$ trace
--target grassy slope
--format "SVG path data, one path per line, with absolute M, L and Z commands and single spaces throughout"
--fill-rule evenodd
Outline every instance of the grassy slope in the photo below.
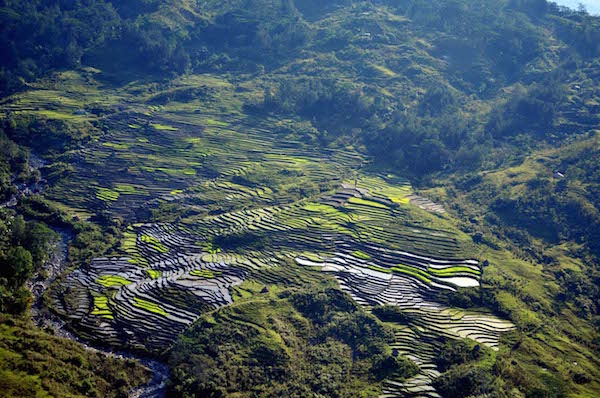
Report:
M 149 371 L 134 361 L 126 361 L 87 350 L 78 343 L 51 335 L 34 327 L 28 321 L 3 315 L 0 318 L 0 390 L 5 397 L 84 397 L 124 397 L 131 389 L 147 381 L 150 376 Z
M 467 179 L 458 176 L 433 189 L 423 190 L 424 194 L 446 203 L 457 218 L 457 226 L 470 233 L 483 232 L 482 257 L 490 262 L 490 266 L 484 269 L 485 303 L 511 319 L 522 333 L 507 357 L 518 360 L 517 370 L 521 366 L 539 373 L 543 369 L 551 370 L 570 384 L 570 395 L 591 397 L 596 395 L 600 368 L 597 317 L 589 309 L 588 300 L 596 300 L 597 295 L 594 282 L 596 262 L 584 240 L 576 240 L 563 231 L 555 232 L 565 226 L 550 213 L 554 211 L 561 213 L 560 205 L 547 200 L 568 201 L 574 197 L 589 204 L 597 180 L 581 173 L 575 165 L 591 161 L 590 150 L 597 147 L 597 138 L 593 135 L 561 148 L 536 151 L 520 164 L 495 171 L 480 173 Z M 493 204 L 499 200 L 521 203 L 524 208 L 530 202 L 533 206 L 528 214 L 503 210 L 495 212 Z M 562 179 L 553 177 L 555 170 L 571 170 L 571 174 Z M 551 189 L 536 196 L 535 189 L 540 186 Z M 566 190 L 556 188 L 560 183 L 568 186 Z M 548 224 L 544 225 L 534 222 L 536 218 Z M 480 181 L 471 186 L 469 179 Z

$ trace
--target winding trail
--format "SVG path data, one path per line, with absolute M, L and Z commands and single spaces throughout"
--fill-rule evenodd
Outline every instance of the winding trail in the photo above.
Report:
M 149 383 L 133 390 L 129 394 L 129 398 L 165 398 L 166 385 L 169 375 L 168 367 L 163 363 L 155 359 L 139 356 L 129 352 L 109 350 L 105 348 L 93 345 L 86 341 L 79 338 L 70 331 L 64 321 L 43 306 L 43 295 L 49 287 L 67 268 L 68 264 L 67 260 L 68 246 L 73 237 L 70 230 L 53 228 L 60 236 L 52 250 L 51 258 L 26 282 L 26 287 L 32 292 L 33 300 L 30 312 L 33 322 L 40 328 L 52 330 L 56 336 L 72 340 L 82 345 L 88 350 L 102 353 L 108 356 L 124 359 L 134 359 L 152 371 L 153 377 Z M 28 196 L 28 194 L 41 192 L 40 183 L 36 183 L 33 191 L 25 184 L 19 187 L 20 196 Z M 0 204 L 1 207 L 11 207 L 17 204 L 16 195 L 7 202 Z M 32 155 L 35 161 L 31 163 L 37 169 L 43 165 L 43 161 Z

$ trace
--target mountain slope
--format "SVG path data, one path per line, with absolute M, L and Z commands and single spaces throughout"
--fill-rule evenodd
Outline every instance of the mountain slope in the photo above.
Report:
M 0 44 L 5 58 L 1 65 L 2 117 L 7 138 L 32 148 L 49 162 L 42 172 L 50 185 L 40 198 L 19 201 L 18 211 L 56 224 L 48 210 L 99 225 L 73 245 L 71 261 L 80 267 L 55 284 L 48 301 L 83 337 L 139 351 L 161 352 L 179 372 L 173 380 L 191 385 L 169 387 L 173 396 L 193 396 L 209 390 L 215 394 L 267 394 L 265 385 L 245 384 L 247 368 L 257 365 L 268 374 L 264 359 L 276 356 L 284 369 L 314 380 L 320 376 L 304 360 L 315 353 L 297 349 L 299 330 L 307 330 L 317 342 L 323 327 L 338 334 L 334 324 L 309 321 L 289 300 L 321 283 L 336 283 L 384 325 L 395 335 L 375 353 L 383 360 L 405 355 L 420 367 L 418 376 L 356 373 L 358 346 L 343 333 L 329 348 L 339 356 L 322 366 L 349 371 L 321 385 L 325 391 L 340 380 L 354 380 L 368 394 L 395 396 L 596 396 L 598 391 L 598 231 L 599 219 L 597 153 L 600 19 L 541 0 L 487 1 L 185 1 L 38 1 L 25 3 L 1 2 Z M 187 348 L 214 365 L 219 378 L 236 367 L 239 384 L 211 385 L 204 376 L 188 381 Z M 240 356 L 208 360 L 209 355 L 231 355 L 227 324 L 253 333 L 252 347 L 239 347 Z M 7 174 L 23 169 L 17 155 L 7 149 Z M 211 353 L 203 342 L 208 334 L 219 341 L 218 351 Z M 278 305 L 254 312 L 253 303 Z M 84 239 L 99 239 L 99 246 L 88 247 Z M 364 363 L 377 364 L 371 355 Z

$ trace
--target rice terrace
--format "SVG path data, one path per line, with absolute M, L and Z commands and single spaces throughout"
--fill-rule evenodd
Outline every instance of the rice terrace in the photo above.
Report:
M 183 78 L 174 91 L 201 84 L 202 90 L 225 99 L 216 110 L 199 103 L 174 101 L 160 106 L 148 105 L 163 93 L 148 98 L 147 103 L 130 102 L 129 91 L 143 89 L 131 86 L 121 91 L 72 97 L 69 92 L 35 90 L 16 96 L 8 105 L 14 114 L 46 114 L 45 107 L 52 108 L 57 118 L 71 117 L 82 123 L 95 116 L 71 116 L 82 103 L 116 101 L 116 110 L 101 120 L 107 131 L 90 146 L 63 155 L 71 176 L 46 190 L 45 197 L 84 216 L 99 209 L 122 218 L 126 224 L 119 250 L 109 257 L 96 258 L 83 267 L 67 274 L 51 291 L 51 306 L 79 335 L 91 341 L 137 351 L 159 353 L 170 347 L 184 330 L 206 313 L 259 296 L 264 286 L 268 293 L 331 277 L 368 311 L 375 306 L 396 305 L 409 320 L 406 324 L 388 321 L 395 333 L 389 348 L 417 363 L 419 374 L 407 380 L 385 379 L 381 396 L 438 396 L 430 382 L 439 374 L 434 361 L 439 337 L 453 339 L 468 338 L 496 350 L 502 335 L 515 327 L 511 323 L 485 312 L 456 309 L 439 302 L 436 298 L 459 287 L 478 289 L 483 268 L 476 258 L 478 253 L 470 238 L 457 230 L 436 205 L 413 194 L 409 181 L 397 176 L 368 173 L 368 160 L 351 149 L 326 150 L 288 138 L 271 136 L 286 120 L 262 120 L 242 114 L 240 107 L 249 92 L 239 96 L 233 86 L 210 75 Z M 147 218 L 150 211 L 176 206 L 180 213 L 174 222 L 139 223 L 135 220 Z M 83 78 L 77 74 L 61 75 L 67 87 Z
M 330 398 L 595 398 L 600 390 L 600 74 L 600 19 L 581 6 L 576 10 L 543 0 L 484 1 L 358 0 L 181 0 L 65 1 L 33 0 L 29 2 L 0 2 L 0 239 L 0 397 L 219 398 L 299 397 Z

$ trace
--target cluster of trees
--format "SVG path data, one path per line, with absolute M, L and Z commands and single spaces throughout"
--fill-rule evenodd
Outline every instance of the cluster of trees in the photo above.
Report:
M 310 119 L 316 119 L 326 126 L 334 121 L 339 122 L 339 118 L 343 117 L 353 121 L 359 121 L 369 116 L 372 99 L 350 82 L 340 82 L 333 79 L 318 79 L 292 80 L 282 81 L 274 91 L 268 88 L 265 92 L 263 108 L 268 111 L 276 111 L 300 115 Z
M 438 2 L 412 0 L 405 2 L 385 2 L 396 14 L 410 18 L 411 35 L 432 37 L 433 55 L 449 59 L 448 69 L 441 71 L 452 86 L 430 78 L 424 94 L 412 105 L 403 98 L 383 98 L 379 92 L 347 79 L 354 72 L 340 59 L 361 55 L 358 45 L 347 39 L 332 60 L 341 70 L 327 79 L 306 75 L 276 83 L 265 91 L 264 103 L 259 107 L 264 111 L 297 115 L 312 121 L 320 143 L 341 142 L 364 145 L 380 164 L 420 177 L 446 170 L 477 169 L 494 147 L 521 134 L 529 134 L 544 140 L 559 116 L 558 109 L 566 97 L 561 77 L 553 76 L 538 84 L 525 83 L 544 75 L 544 70 L 533 72 L 529 63 L 545 57 L 550 46 L 545 29 L 551 29 L 563 41 L 573 46 L 575 58 L 588 59 L 598 53 L 600 23 L 584 12 L 573 12 L 542 0 L 463 2 L 449 0 Z M 327 50 L 329 42 L 353 34 L 353 24 L 341 25 L 336 32 L 315 34 L 307 21 L 351 4 L 343 1 L 327 4 L 255 0 L 243 7 L 203 4 L 195 5 L 215 18 L 205 18 L 182 11 L 177 2 L 96 0 L 84 2 L 37 0 L 33 2 L 3 2 L 1 15 L 0 46 L 7 55 L 0 72 L 0 92 L 6 93 L 50 70 L 73 67 L 83 63 L 120 73 L 124 70 L 157 73 L 164 76 L 188 71 L 227 70 L 252 72 L 274 68 L 300 55 Z M 497 95 L 501 87 L 520 81 L 527 85 L 517 85 L 509 99 L 494 108 L 485 124 L 460 112 L 467 94 L 487 98 Z M 398 40 L 407 35 L 401 25 L 385 28 L 385 34 Z M 461 63 L 465 58 L 474 66 L 467 68 Z M 391 58 L 392 65 L 406 61 Z M 570 69 L 579 67 L 573 63 L 564 67 Z M 368 4 L 353 4 L 367 9 Z M 467 43 L 462 37 L 475 38 Z M 359 69 L 365 60 L 357 60 Z
M 288 7 L 278 8 L 267 2 L 256 2 L 249 7 L 223 13 L 212 20 L 181 10 L 182 5 L 175 1 L 135 0 L 118 1 L 100 0 L 81 1 L 63 0 L 37 0 L 25 2 L 3 1 L 0 5 L 0 50 L 4 57 L 0 69 L 0 94 L 5 95 L 23 88 L 25 81 L 31 81 L 53 70 L 78 67 L 83 64 L 96 66 L 109 72 L 121 73 L 125 70 L 166 75 L 183 73 L 189 70 L 241 69 L 250 67 L 256 71 L 257 65 L 266 62 L 278 62 L 283 55 L 293 53 L 295 48 L 305 45 L 310 39 L 309 27 L 300 20 L 291 1 Z M 184 19 L 169 20 L 174 16 Z M 264 18 L 266 9 L 268 18 Z
M 0 312 L 18 314 L 28 307 L 30 296 L 29 291 L 23 286 L 25 282 L 48 258 L 51 252 L 51 247 L 57 235 L 44 223 L 35 221 L 27 221 L 13 210 L 5 209 L 0 209 Z M 29 151 L 18 145 L 7 136 L 6 131 L 16 126 L 15 122 L 3 121 L 0 126 L 0 200 L 5 201 L 18 192 L 17 184 L 37 181 L 40 176 L 38 171 L 33 172 L 29 165 Z
M 436 389 L 445 397 L 464 397 L 494 394 L 498 395 L 499 386 L 495 380 L 494 373 L 491 368 L 494 359 L 490 349 L 470 340 L 446 340 L 441 347 L 440 352 L 436 359 L 436 364 L 442 375 L 435 382 Z
M 8 137 L 6 148 L 2 148 L 6 154 L 7 166 L 11 166 L 10 172 L 17 177 L 16 181 L 34 180 L 40 177 L 39 172 L 30 170 L 28 166 L 29 153 L 24 147 L 30 148 L 42 155 L 59 155 L 68 150 L 89 141 L 91 137 L 98 134 L 97 128 L 90 123 L 82 123 L 75 126 L 60 120 L 45 119 L 19 115 L 9 114 L 0 123 L 0 137 Z
M 119 218 L 114 218 L 104 212 L 100 212 L 92 217 L 89 222 L 79 220 L 71 218 L 63 211 L 40 196 L 35 195 L 20 200 L 16 211 L 26 216 L 56 228 L 64 229 L 72 235 L 72 239 L 69 245 L 67 259 L 73 266 L 82 266 L 89 263 L 92 259 L 105 254 L 109 254 L 116 250 L 122 236 L 121 225 L 123 221 Z
M 39 179 L 39 173 L 31 173 L 28 163 L 29 154 L 28 151 L 18 145 L 9 138 L 2 127 L 0 127 L 0 200 L 6 200 L 18 191 L 14 184 L 16 182 L 22 182 Z
M 101 0 L 81 2 L 77 1 L 55 1 L 38 0 L 34 1 L 22 2 L 3 1 L 0 6 L 0 51 L 3 55 L 3 61 L 0 70 L 0 93 L 4 95 L 22 87 L 22 80 L 33 80 L 49 70 L 60 68 L 71 68 L 79 65 L 84 50 L 91 47 L 115 34 L 114 28 L 118 23 L 119 17 L 110 3 Z
M 32 221 L 26 222 L 22 216 L 14 216 L 13 212 L 3 211 L 0 220 L 0 227 L 2 237 L 0 243 L 0 311 L 6 313 L 20 313 L 27 308 L 30 298 L 29 291 L 23 286 L 26 280 L 32 276 L 35 270 L 40 268 L 50 255 L 52 245 L 57 238 L 57 234 L 43 223 Z
M 464 101 L 464 95 L 449 87 L 433 83 L 414 107 L 408 108 L 401 103 L 381 99 L 352 83 L 319 78 L 307 78 L 282 82 L 275 88 L 266 88 L 263 103 L 256 110 L 302 116 L 312 121 L 315 139 L 319 142 L 330 144 L 338 140 L 345 142 L 351 141 L 365 146 L 379 165 L 420 177 L 443 171 L 474 170 L 480 167 L 488 154 L 498 145 L 504 145 L 516 136 L 529 134 L 538 139 L 548 138 L 558 115 L 557 109 L 564 101 L 566 97 L 564 84 L 556 79 L 548 79 L 541 84 L 533 84 L 529 87 L 517 86 L 509 98 L 493 109 L 485 126 L 461 112 L 460 106 Z
M 242 7 L 198 3 L 195 7 L 198 13 L 192 14 L 174 1 L 108 1 L 36 0 L 25 2 L 4 2 L 0 4 L 0 49 L 5 58 L 0 70 L 0 92 L 5 94 L 23 87 L 23 80 L 30 81 L 51 70 L 76 67 L 84 63 L 115 71 L 125 69 L 164 74 L 223 69 L 254 71 L 274 68 L 288 59 L 322 44 L 306 21 L 333 11 L 352 2 L 340 1 L 332 3 L 255 0 Z M 502 83 L 517 81 L 524 73 L 524 65 L 538 57 L 548 45 L 544 32 L 536 25 L 540 19 L 550 25 L 564 41 L 570 44 L 583 56 L 589 58 L 598 54 L 600 31 L 597 21 L 585 13 L 576 13 L 541 0 L 501 2 L 489 0 L 482 4 L 476 1 L 460 2 L 449 0 L 433 3 L 420 0 L 401 2 L 383 1 L 396 12 L 411 19 L 411 28 L 421 35 L 427 31 L 442 32 L 445 39 L 439 41 L 439 48 L 451 48 L 453 53 L 467 55 L 472 59 L 473 68 L 455 68 L 449 72 L 456 83 L 474 84 L 473 78 L 485 77 L 489 86 L 491 76 L 496 77 L 492 86 L 501 87 Z M 469 42 L 449 38 L 470 37 Z M 368 5 L 357 1 L 354 7 Z M 393 36 L 401 36 L 400 32 L 389 32 Z M 213 13 L 214 19 L 202 16 Z M 478 90 L 482 81 L 474 85 Z
M 393 357 L 388 345 L 392 337 L 392 332 L 374 317 L 366 313 L 346 294 L 335 288 L 313 288 L 308 290 L 284 291 L 278 294 L 262 293 L 262 297 L 254 297 L 247 303 L 236 303 L 204 318 L 181 336 L 171 351 L 169 361 L 172 371 L 172 377 L 168 389 L 169 396 L 180 397 L 227 396 L 231 394 L 270 396 L 322 396 L 335 397 L 371 395 L 378 393 L 378 382 L 392 374 L 401 378 L 413 376 L 417 370 L 414 364 L 401 357 Z
M 557 78 L 549 78 L 539 84 L 534 83 L 527 89 L 521 85 L 516 86 L 507 102 L 501 106 L 493 109 L 486 126 L 486 130 L 495 138 L 511 137 L 518 134 L 529 134 L 537 138 L 546 138 L 553 132 L 552 128 L 558 115 L 558 108 L 567 100 L 566 88 Z
M 417 108 L 408 110 L 401 103 L 391 103 L 367 92 L 362 88 L 350 82 L 340 82 L 333 79 L 308 78 L 281 82 L 277 88 L 266 88 L 263 102 L 256 110 L 302 116 L 312 121 L 312 133 L 305 138 L 329 145 L 337 140 L 365 145 L 367 149 L 381 166 L 406 171 L 420 176 L 442 170 L 455 162 L 460 165 L 473 168 L 479 165 L 485 151 L 492 143 L 479 130 L 469 132 L 469 122 L 458 110 L 459 95 L 447 88 L 433 85 L 420 101 Z
M 281 82 L 277 87 L 266 87 L 263 102 L 258 106 L 251 106 L 253 110 L 301 116 L 312 121 L 312 134 L 306 134 L 306 139 L 326 144 L 351 142 L 365 147 L 379 165 L 419 177 L 427 176 L 441 172 L 469 171 L 479 169 L 488 158 L 502 163 L 505 159 L 493 159 L 491 155 L 498 146 L 509 146 L 513 152 L 521 153 L 524 149 L 521 137 L 526 136 L 532 141 L 556 139 L 555 125 L 560 114 L 558 110 L 567 99 L 565 84 L 557 76 L 550 76 L 540 83 L 534 83 L 527 87 L 517 84 L 507 99 L 498 103 L 489 114 L 485 125 L 460 111 L 465 102 L 464 95 L 451 87 L 432 82 L 430 87 L 418 100 L 416 106 L 408 107 L 399 100 L 384 99 L 356 84 L 328 79 L 309 77 Z
M 495 212 L 500 218 L 490 218 L 490 220 L 522 229 L 535 237 L 542 238 L 548 243 L 555 244 L 561 241 L 574 241 L 581 240 L 589 243 L 589 247 L 596 256 L 600 255 L 599 248 L 597 242 L 600 223 L 600 216 L 597 209 L 587 197 L 581 192 L 577 192 L 576 184 L 570 184 L 564 180 L 557 182 L 549 178 L 539 177 L 528 181 L 526 190 L 522 196 L 512 198 L 503 191 L 491 204 L 491 210 Z
M 155 1 L 126 1 L 112 2 L 104 0 L 77 1 L 65 0 L 36 0 L 25 2 L 3 1 L 0 6 L 0 51 L 3 55 L 3 60 L 0 70 L 0 93 L 4 95 L 23 87 L 23 81 L 31 81 L 52 70 L 78 67 L 86 57 L 97 60 L 107 55 L 122 56 L 125 60 L 116 64 L 129 63 L 130 67 L 137 65 L 146 70 L 167 70 L 182 71 L 178 44 L 175 34 L 152 23 L 136 22 L 138 16 L 143 13 L 149 13 L 157 10 L 161 2 Z M 124 50 L 121 54 L 99 54 L 107 48 L 117 46 Z M 110 62 L 120 61 L 118 57 Z
M 423 117 L 412 111 L 394 114 L 392 121 L 376 130 L 376 126 L 365 134 L 367 147 L 371 153 L 378 154 L 376 161 L 383 167 L 387 166 L 395 170 L 400 170 L 418 177 L 441 171 L 450 168 L 454 170 L 458 167 L 472 169 L 480 166 L 491 142 L 480 130 L 469 130 L 469 122 L 460 113 L 444 112 L 436 117 L 427 116 Z

